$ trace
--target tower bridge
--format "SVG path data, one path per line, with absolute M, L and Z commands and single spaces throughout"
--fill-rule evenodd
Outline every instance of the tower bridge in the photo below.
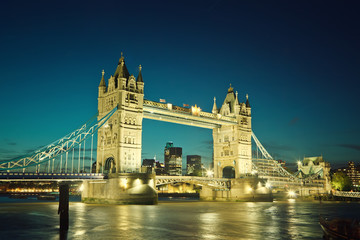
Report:
M 135 172 L 140 172 L 141 166 L 142 132 L 142 124 L 143 118 L 210 129 L 212 130 L 213 143 L 214 179 L 192 178 L 173 176 L 164 177 L 156 176 L 157 185 L 176 181 L 195 182 L 211 187 L 230 188 L 229 180 L 224 179 L 226 172 L 230 172 L 228 178 L 239 179 L 245 176 L 256 175 L 277 187 L 303 187 L 304 185 L 325 188 L 325 181 L 319 181 L 318 176 L 311 176 L 305 179 L 289 173 L 278 164 L 265 149 L 252 131 L 251 116 L 251 108 L 248 96 L 241 102 L 238 93 L 230 86 L 224 100 L 219 109 L 214 97 L 212 112 L 206 112 L 195 105 L 190 108 L 181 107 L 167 103 L 162 103 L 144 99 L 144 84 L 141 65 L 137 77 L 130 75 L 125 64 L 125 58 L 121 56 L 114 74 L 109 77 L 106 84 L 104 70 L 98 88 L 98 114 L 78 129 L 62 138 L 32 153 L 10 160 L 0 161 L 0 171 L 19 171 L 25 173 L 27 169 L 32 169 L 36 174 L 45 173 L 53 173 L 72 174 L 76 172 L 96 172 L 96 178 L 102 178 L 103 174 L 111 173 L 116 174 Z M 262 159 L 252 159 L 252 138 L 262 154 Z M 91 156 L 87 156 L 86 149 L 90 144 Z M 1 174 L 0 178 L 9 177 L 9 174 Z M 94 137 L 97 133 L 97 143 L 94 143 Z M 94 178 L 90 173 L 89 178 Z

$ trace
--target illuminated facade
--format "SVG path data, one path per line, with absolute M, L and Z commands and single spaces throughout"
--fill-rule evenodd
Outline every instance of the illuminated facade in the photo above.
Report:
M 349 163 L 348 161 L 348 166 L 346 170 L 346 173 L 349 178 L 354 186 L 356 187 L 360 186 L 360 172 L 356 167 L 354 162 L 350 161 Z
M 103 72 L 99 87 L 98 104 L 99 120 L 116 106 L 118 106 L 118 110 L 109 120 L 107 124 L 103 126 L 98 130 L 97 157 L 97 172 L 138 172 L 141 166 L 141 160 L 142 132 L 144 84 L 141 72 L 141 66 L 139 66 L 139 73 L 137 79 L 132 75 L 130 75 L 125 64 L 124 56 L 121 56 L 115 72 L 108 80 L 108 87 L 106 85 Z
M 212 113 L 222 116 L 227 116 L 236 118 L 238 124 L 234 125 L 223 125 L 219 128 L 214 128 L 213 131 L 214 165 L 214 171 L 215 177 L 223 177 L 225 172 L 233 172 L 234 170 L 235 176 L 234 177 L 238 178 L 242 175 L 251 173 L 252 169 L 251 140 L 251 108 L 247 96 L 245 103 L 240 103 L 238 99 L 238 92 L 235 93 L 231 85 L 220 109 L 217 108 L 216 103 L 216 99 L 214 99 L 214 103 Z
M 169 175 L 181 176 L 182 174 L 182 148 L 180 147 L 174 147 L 172 142 L 168 142 L 165 147 L 164 152 L 165 172 Z

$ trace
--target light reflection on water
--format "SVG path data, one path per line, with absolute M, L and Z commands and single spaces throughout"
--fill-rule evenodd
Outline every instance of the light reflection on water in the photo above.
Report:
M 130 205 L 94 205 L 79 203 L 70 203 L 70 228 L 68 234 L 68 239 L 206 239 L 210 240 L 217 239 L 321 239 L 322 232 L 318 222 L 319 214 L 334 216 L 338 215 L 354 217 L 360 210 L 360 203 L 341 203 L 329 202 L 321 204 L 317 202 L 289 202 L 255 203 L 203 202 L 167 202 L 152 206 Z M 58 204 L 54 203 L 1 203 L 0 208 L 0 239 L 59 239 L 59 217 L 57 213 Z

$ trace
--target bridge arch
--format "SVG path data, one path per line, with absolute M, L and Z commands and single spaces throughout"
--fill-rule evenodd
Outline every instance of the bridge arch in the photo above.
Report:
M 235 168 L 232 166 L 227 166 L 223 168 L 222 171 L 222 177 L 225 178 L 235 178 Z
M 104 168 L 104 172 L 107 173 L 114 173 L 116 172 L 115 161 L 113 156 L 109 156 L 111 157 L 106 158 Z

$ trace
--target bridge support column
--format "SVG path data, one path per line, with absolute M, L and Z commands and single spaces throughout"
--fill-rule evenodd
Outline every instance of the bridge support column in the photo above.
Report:
M 264 181 L 256 177 L 247 177 L 249 178 L 235 179 L 231 179 L 231 188 L 227 190 L 223 189 L 216 189 L 203 186 L 200 195 L 200 199 L 206 201 L 232 201 L 241 202 L 252 201 L 267 202 L 273 200 L 271 190 L 265 187 Z
M 139 74 L 137 79 L 132 75 L 130 75 L 126 67 L 123 55 L 119 61 L 118 65 L 114 74 L 108 80 L 108 84 L 106 85 L 103 72 L 102 78 L 99 87 L 98 102 L 99 118 L 105 115 L 117 105 L 119 109 L 113 115 L 98 131 L 97 158 L 97 167 L 96 172 L 114 172 L 111 170 L 115 169 L 116 173 L 129 172 L 139 172 L 141 167 L 142 128 L 143 112 L 144 83 L 142 78 L 141 67 L 139 67 Z M 112 164 L 105 165 L 109 158 L 113 158 Z M 113 169 L 109 169 L 110 165 Z
M 220 178 L 241 178 L 239 177 L 251 173 L 252 169 L 251 154 L 251 127 L 250 122 L 246 128 L 240 122 L 238 126 L 222 126 L 218 128 L 213 129 L 213 138 L 214 160 L 214 171 L 215 177 Z M 232 175 L 232 167 L 235 173 Z M 250 117 L 246 117 L 250 120 L 247 121 L 251 122 Z
M 158 198 L 157 193 L 155 189 L 155 174 L 139 173 L 123 173 L 121 174 L 110 174 L 108 179 L 99 181 L 89 180 L 84 181 L 84 189 L 81 196 L 82 202 L 89 203 L 112 204 L 157 204 Z
M 214 99 L 214 104 L 212 112 L 219 118 L 236 118 L 236 124 L 228 125 L 222 125 L 219 127 L 213 129 L 214 164 L 215 177 L 238 178 L 243 175 L 250 174 L 252 170 L 251 154 L 251 108 L 248 100 L 248 96 L 246 96 L 246 102 L 239 103 L 238 92 L 235 93 L 230 84 L 230 87 L 220 110 L 217 109 L 216 103 L 216 99 Z M 235 176 L 231 173 L 234 168 Z M 227 174 L 223 173 L 226 169 Z

